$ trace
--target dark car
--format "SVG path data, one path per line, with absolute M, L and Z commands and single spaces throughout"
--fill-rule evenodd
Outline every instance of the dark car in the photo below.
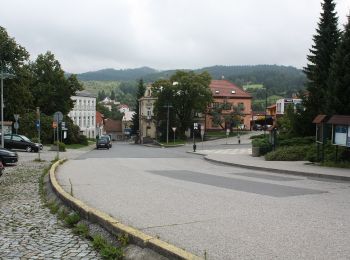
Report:
M 108 137 L 106 136 L 102 136 L 98 138 L 96 142 L 96 147 L 97 149 L 101 148 L 105 148 L 109 149 L 110 147 L 110 141 Z
M 12 151 L 9 150 L 4 148 L 0 148 L 0 161 L 1 161 L 3 165 L 13 164 L 17 163 L 18 159 L 18 156 L 16 152 Z
M 25 150 L 28 152 L 38 152 L 40 148 L 41 149 L 42 149 L 42 145 L 41 144 L 32 142 L 30 139 L 25 136 L 21 135 L 13 134 L 5 134 L 4 137 L 4 142 L 5 148 L 12 149 L 16 149 Z
M 263 130 L 263 126 L 259 124 L 254 124 L 253 126 L 253 130 L 256 131 L 262 131 Z
M 107 138 L 108 140 L 109 148 L 113 147 L 112 146 L 111 136 L 109 135 L 102 135 L 101 137 Z

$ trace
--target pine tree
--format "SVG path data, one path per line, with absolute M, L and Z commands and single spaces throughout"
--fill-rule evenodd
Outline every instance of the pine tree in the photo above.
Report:
M 110 98 L 111 100 L 115 100 L 116 97 L 115 94 L 114 90 L 111 90 Z
M 139 102 L 138 100 L 142 97 L 143 97 L 146 90 L 146 88 L 144 85 L 143 79 L 140 79 L 139 81 L 137 95 L 136 100 L 135 113 L 132 118 L 133 124 L 133 125 L 132 129 L 135 134 L 139 129 Z
M 309 62 L 304 70 L 308 80 L 307 85 L 308 94 L 306 100 L 303 101 L 311 120 L 318 114 L 327 112 L 325 103 L 327 99 L 328 87 L 327 81 L 329 76 L 330 69 L 332 58 L 337 48 L 340 37 L 340 32 L 338 28 L 338 18 L 335 11 L 335 4 L 333 0 L 324 0 L 322 6 L 323 12 L 321 13 L 321 17 L 316 30 L 317 34 L 313 38 L 314 44 L 310 50 L 311 54 L 307 58 Z
M 330 76 L 328 82 L 328 96 L 327 111 L 329 114 L 350 115 L 350 16 L 348 16 L 348 22 L 345 27 L 339 46 L 334 57 L 330 72 Z

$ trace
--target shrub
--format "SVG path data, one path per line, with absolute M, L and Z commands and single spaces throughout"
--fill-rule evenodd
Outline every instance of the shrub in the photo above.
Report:
M 281 146 L 288 146 L 303 145 L 314 144 L 315 142 L 315 137 L 313 136 L 308 136 L 306 137 L 301 137 L 287 138 L 279 137 L 278 140 L 278 145 Z
M 266 137 L 262 138 L 257 138 L 252 140 L 252 146 L 255 147 L 269 146 L 270 145 L 268 141 L 268 138 Z
M 308 146 L 291 146 L 287 147 L 282 147 L 272 152 L 266 154 L 265 156 L 265 160 L 270 161 L 300 161 L 305 160 L 307 152 L 309 148 Z
M 88 141 L 87 137 L 83 135 L 79 135 L 79 141 L 78 139 L 79 143 L 80 144 L 88 146 L 86 145 L 88 145 Z
M 66 151 L 66 147 L 64 143 L 55 141 L 53 145 L 53 146 L 57 147 L 57 145 L 58 143 L 59 151 L 64 152 Z M 56 149 L 57 151 L 57 148 Z

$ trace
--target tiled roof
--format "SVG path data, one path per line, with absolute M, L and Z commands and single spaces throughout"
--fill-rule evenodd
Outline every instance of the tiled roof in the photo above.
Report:
M 326 123 L 329 124 L 346 125 L 350 125 L 350 115 L 335 115 L 330 118 L 330 120 Z
M 325 122 L 328 118 L 328 116 L 326 115 L 319 115 L 317 116 L 316 116 L 312 122 L 312 123 L 319 124 Z
M 106 132 L 122 132 L 122 123 L 119 119 L 118 121 L 116 120 L 109 119 L 105 120 L 105 127 L 104 127 Z
M 102 114 L 98 111 L 96 111 L 96 124 L 101 124 L 99 125 L 103 124 L 103 116 L 104 118 L 103 114 Z
M 251 95 L 241 89 L 234 84 L 226 80 L 212 80 L 210 84 L 210 88 L 212 91 L 213 97 L 227 97 L 248 98 L 252 98 Z

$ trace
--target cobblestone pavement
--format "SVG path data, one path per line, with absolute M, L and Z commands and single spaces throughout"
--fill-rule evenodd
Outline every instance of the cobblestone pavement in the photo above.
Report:
M 98 253 L 92 247 L 88 240 L 85 240 L 73 234 L 70 229 L 66 228 L 57 220 L 56 216 L 51 214 L 48 208 L 44 207 L 41 201 L 39 193 L 39 178 L 42 173 L 44 168 L 48 166 L 49 162 L 40 163 L 27 160 L 22 160 L 16 167 L 7 167 L 4 174 L 0 179 L 0 259 L 99 259 Z

